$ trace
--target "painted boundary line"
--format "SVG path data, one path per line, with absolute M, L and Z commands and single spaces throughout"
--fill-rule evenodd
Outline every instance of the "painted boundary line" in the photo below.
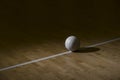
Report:
M 33 60 L 26 62 L 18 64 L 12 66 L 4 67 L 6 68 L 1 68 L 0 71 L 3 71 L 11 69 L 18 67 L 24 66 L 25 65 L 34 63 L 39 62 L 45 60 L 46 60 L 60 56 L 72 53 L 71 51 L 65 51 L 67 52 L 60 53 L 46 57 Z M 94 47 L 98 46 L 112 42 L 120 40 L 120 36 L 119 38 L 116 38 L 108 40 L 103 42 L 97 43 L 92 45 L 86 46 L 86 48 L 89 47 Z
M 112 42 L 120 40 L 120 36 L 119 38 L 116 38 L 102 42 L 95 44 L 87 46 L 88 47 L 94 47 L 106 44 Z

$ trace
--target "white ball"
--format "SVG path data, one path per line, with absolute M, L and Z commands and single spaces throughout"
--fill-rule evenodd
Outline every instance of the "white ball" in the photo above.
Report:
M 75 51 L 79 49 L 80 47 L 80 42 L 78 38 L 74 36 L 69 36 L 65 41 L 65 47 L 70 51 Z

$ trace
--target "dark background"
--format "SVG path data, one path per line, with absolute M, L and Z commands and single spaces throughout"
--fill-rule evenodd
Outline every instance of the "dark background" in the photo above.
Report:
M 11 44 L 17 44 L 26 43 L 30 41 L 33 42 L 40 42 L 40 41 L 61 39 L 62 40 L 68 36 L 73 35 L 85 37 L 94 37 L 99 38 L 113 35 L 115 37 L 119 37 L 120 35 L 120 25 L 119 21 L 120 17 L 120 5 L 119 7 L 120 1 L 118 0 L 1 0 L 0 3 L 0 40 L 6 43 Z

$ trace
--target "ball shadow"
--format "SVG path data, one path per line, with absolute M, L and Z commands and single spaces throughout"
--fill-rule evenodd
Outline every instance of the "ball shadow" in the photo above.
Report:
M 83 47 L 78 50 L 73 52 L 78 53 L 86 53 L 99 51 L 101 49 L 94 47 Z

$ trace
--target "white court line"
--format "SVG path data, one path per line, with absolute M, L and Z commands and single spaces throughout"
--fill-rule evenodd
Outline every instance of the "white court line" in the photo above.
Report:
M 0 69 L 0 71 L 4 71 L 10 69 L 11 69 L 22 66 L 29 64 L 30 64 L 38 62 L 49 59 L 53 58 L 67 54 L 69 54 L 73 52 L 71 51 L 67 51 L 65 52 L 53 55 L 46 57 L 33 60 L 26 62 L 18 64 L 11 66 L 3 68 Z M 106 41 L 98 43 L 91 45 L 85 47 L 94 47 L 98 46 L 109 43 L 111 42 L 120 40 L 120 38 L 116 38 L 114 39 L 113 39 Z
M 99 43 L 87 46 L 88 47 L 94 47 L 99 46 L 105 44 L 116 41 L 120 40 L 120 38 L 117 38 L 113 39 L 106 41 Z

